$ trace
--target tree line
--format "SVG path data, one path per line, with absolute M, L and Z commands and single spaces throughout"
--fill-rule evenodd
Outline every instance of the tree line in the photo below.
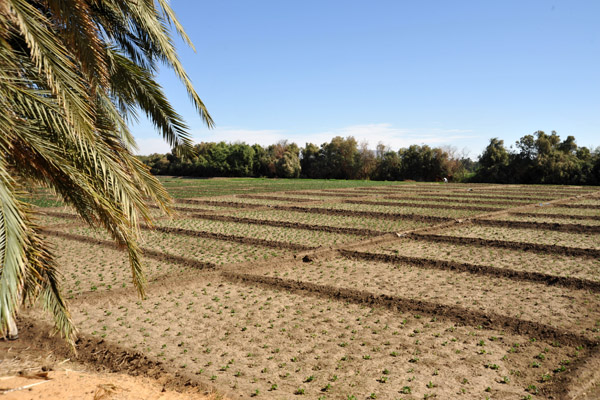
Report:
M 301 149 L 297 144 L 284 141 L 265 147 L 257 144 L 249 145 L 245 143 L 205 142 L 195 145 L 193 155 L 184 157 L 179 155 L 176 149 L 166 154 L 155 154 L 139 157 L 155 175 L 173 175 L 203 177 L 261 177 L 284 178 L 403 180 L 433 181 L 451 177 L 462 180 L 464 175 L 473 170 L 475 163 L 465 156 L 459 156 L 457 151 L 451 147 L 443 148 L 432 148 L 427 145 L 415 145 L 395 151 L 381 144 L 374 150 L 368 149 L 366 143 L 359 144 L 354 137 L 343 138 L 338 136 L 320 146 L 310 143 Z
M 549 135 L 542 131 L 538 131 L 531 135 L 525 135 L 516 142 L 514 147 L 506 148 L 503 141 L 493 137 L 489 144 L 479 158 L 478 167 L 471 181 L 480 182 L 538 184 L 559 184 L 600 185 L 600 147 L 592 150 L 586 147 L 578 147 L 575 137 L 569 136 L 561 141 L 560 136 L 553 130 Z
M 531 135 L 526 135 L 516 142 L 514 147 L 506 148 L 502 140 L 492 138 L 489 144 L 475 162 L 463 152 L 458 152 L 454 147 L 431 147 L 427 145 L 415 145 L 395 150 L 380 144 L 373 150 L 368 148 L 366 143 L 358 143 L 354 137 L 334 137 L 330 142 L 317 145 L 308 142 L 302 149 L 297 144 L 284 141 L 265 147 L 257 144 L 249 145 L 245 143 L 205 142 L 195 145 L 193 154 L 183 157 L 175 148 L 171 153 L 140 156 L 141 160 L 148 166 L 154 175 L 172 175 L 206 177 L 248 177 L 346 179 L 438 181 L 445 179 L 453 181 L 502 183 L 549 184 L 579 184 L 600 185 L 600 148 L 593 150 L 583 147 L 578 147 L 573 136 L 568 136 L 563 142 L 555 131 L 547 135 L 541 130 Z

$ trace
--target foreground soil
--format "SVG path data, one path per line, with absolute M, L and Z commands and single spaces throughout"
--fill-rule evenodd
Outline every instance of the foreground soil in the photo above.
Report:
M 15 341 L 0 341 L 0 397 L 4 400 L 44 399 L 77 400 L 93 399 L 118 400 L 213 400 L 223 398 L 213 394 L 200 393 L 197 389 L 175 391 L 167 388 L 157 380 L 146 377 L 134 377 L 129 375 L 112 373 L 100 370 L 66 359 L 57 358 L 52 351 L 42 349 L 35 341 L 24 338 Z

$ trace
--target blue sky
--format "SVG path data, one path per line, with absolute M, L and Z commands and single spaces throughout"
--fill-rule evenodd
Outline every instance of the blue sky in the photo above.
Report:
M 411 144 L 450 145 L 476 158 L 492 137 L 500 137 L 509 146 L 522 136 L 538 130 L 556 130 L 561 136 L 574 135 L 581 146 L 600 147 L 600 1 L 432 1 L 374 1 L 331 0 L 311 1 L 220 0 L 216 1 L 172 0 L 171 4 L 196 47 L 195 53 L 177 40 L 182 62 L 216 123 L 216 129 L 208 130 L 195 113 L 182 86 L 169 70 L 161 70 L 159 79 L 172 103 L 185 118 L 196 141 L 242 141 L 267 145 L 286 138 L 304 147 L 306 141 L 321 145 L 335 136 L 352 136 L 374 148 L 380 141 L 396 150 Z M 149 122 L 144 120 L 132 127 L 142 154 L 169 151 Z

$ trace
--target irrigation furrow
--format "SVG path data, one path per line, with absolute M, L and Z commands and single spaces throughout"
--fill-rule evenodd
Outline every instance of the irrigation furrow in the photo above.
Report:
M 572 289 L 589 290 L 589 291 L 600 292 L 600 282 L 577 278 L 559 276 L 536 272 L 515 270 L 490 266 L 456 262 L 424 258 L 354 251 L 344 250 L 340 250 L 339 253 L 346 258 L 361 260 L 382 262 L 395 264 L 406 263 L 423 268 L 450 271 L 468 272 L 472 274 L 497 277 L 510 279 L 518 281 L 525 281 L 541 283 L 551 286 L 559 286 Z
M 184 204 L 192 204 L 207 205 L 228 207 L 235 208 L 261 208 L 268 206 L 265 204 L 259 204 L 238 202 L 226 201 L 205 200 L 189 199 L 177 199 L 175 203 Z M 184 208 L 176 208 L 178 210 L 184 211 L 188 209 Z
M 349 197 L 354 198 L 359 197 L 363 197 L 367 196 L 363 193 L 359 193 L 353 194 L 349 192 L 344 192 L 328 191 L 325 190 L 321 191 L 289 191 L 283 192 L 287 194 L 300 195 L 314 196 L 321 197 Z
M 464 198 L 468 199 L 505 200 L 523 201 L 533 203 L 546 202 L 554 200 L 558 200 L 562 198 L 545 197 L 525 196 L 515 196 L 475 194 L 476 193 L 471 194 L 466 192 L 464 193 L 454 193 L 451 195 L 445 195 L 441 196 L 434 193 L 429 194 L 425 194 L 422 196 L 426 198 L 431 197 L 435 197 L 457 199 Z
M 436 201 L 448 203 L 474 204 L 485 205 L 489 204 L 492 205 L 506 205 L 515 207 L 533 204 L 535 203 L 507 201 L 493 201 L 493 199 L 482 199 L 478 200 L 476 199 L 447 197 L 447 196 L 428 197 L 408 196 L 384 196 L 383 199 L 406 201 L 406 200 L 423 201 Z
M 549 230 L 559 232 L 582 233 L 600 233 L 600 226 L 578 224 L 562 223 L 553 223 L 529 221 L 499 220 L 481 219 L 473 219 L 472 223 L 476 225 L 523 229 Z
M 378 294 L 367 291 L 318 284 L 296 280 L 223 271 L 221 274 L 224 278 L 234 282 L 259 285 L 273 289 L 285 290 L 303 295 L 310 294 L 322 297 L 365 305 L 385 307 L 394 311 L 417 313 L 439 318 L 443 318 L 456 323 L 472 326 L 482 326 L 489 329 L 509 331 L 516 334 L 543 340 L 559 341 L 560 344 L 594 346 L 596 342 L 580 335 L 544 324 L 489 312 L 487 313 L 458 306 L 446 305 L 425 301 L 384 294 Z
M 265 200 L 269 200 L 289 202 L 297 202 L 302 203 L 319 201 L 319 199 L 305 198 L 293 198 L 281 196 L 270 196 L 254 195 L 246 194 L 244 195 L 238 195 L 235 197 L 241 198 L 254 199 Z
M 341 203 L 386 206 L 417 208 L 444 209 L 470 210 L 473 211 L 498 211 L 498 207 L 472 206 L 451 205 L 441 204 L 422 203 L 408 202 L 390 202 L 382 201 L 360 200 L 345 200 Z
M 228 222 L 233 222 L 257 225 L 289 228 L 306 230 L 355 235 L 360 236 L 378 236 L 390 233 L 387 232 L 363 228 L 357 228 L 339 227 L 323 225 L 308 224 L 296 222 L 258 219 L 242 217 L 237 217 L 225 215 L 207 214 L 188 214 L 189 217 L 199 219 Z
M 542 213 L 520 212 L 510 212 L 506 215 L 517 216 L 527 217 L 544 218 L 558 218 L 563 219 L 584 220 L 589 220 L 600 221 L 600 215 L 587 215 L 565 214 Z
M 513 249 L 538 253 L 555 254 L 561 254 L 571 256 L 600 258 L 600 250 L 596 249 L 571 247 L 565 246 L 541 244 L 511 241 L 453 236 L 440 235 L 423 233 L 412 233 L 405 236 L 414 240 L 422 240 L 434 242 L 438 242 L 455 244 L 470 245 L 481 247 L 491 247 Z
M 139 249 L 144 256 L 155 259 L 159 261 L 165 261 L 201 270 L 212 270 L 216 269 L 216 265 L 212 263 L 204 262 L 185 257 L 170 254 L 146 248 Z M 87 236 L 74 234 L 52 230 L 45 229 L 41 231 L 45 234 L 64 238 L 70 240 L 112 248 L 121 248 L 113 241 L 91 238 Z
M 600 213 L 600 207 L 599 205 L 585 204 L 554 204 L 553 207 L 562 208 L 583 209 L 587 209 L 598 210 Z

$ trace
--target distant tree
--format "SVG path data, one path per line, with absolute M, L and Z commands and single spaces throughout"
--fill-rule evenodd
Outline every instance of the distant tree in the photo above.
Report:
M 313 179 L 322 177 L 322 166 L 323 162 L 321 156 L 320 150 L 318 146 L 314 144 L 310 143 L 306 143 L 305 147 L 301 151 L 301 157 L 300 161 L 302 176 L 306 178 L 311 178 Z
M 229 168 L 227 176 L 246 177 L 253 176 L 253 167 L 255 151 L 252 147 L 244 143 L 236 143 L 229 146 L 229 152 L 227 158 L 227 163 Z
M 377 160 L 376 156 L 374 152 L 368 148 L 368 142 L 364 141 L 359 144 L 358 154 L 356 154 L 355 167 L 355 179 L 360 179 L 364 180 L 371 179 L 377 166 Z
M 504 141 L 497 138 L 492 138 L 489 144 L 479 158 L 479 168 L 476 173 L 474 180 L 481 182 L 493 182 L 506 183 L 508 180 L 508 169 L 510 157 L 508 152 L 504 146 Z

